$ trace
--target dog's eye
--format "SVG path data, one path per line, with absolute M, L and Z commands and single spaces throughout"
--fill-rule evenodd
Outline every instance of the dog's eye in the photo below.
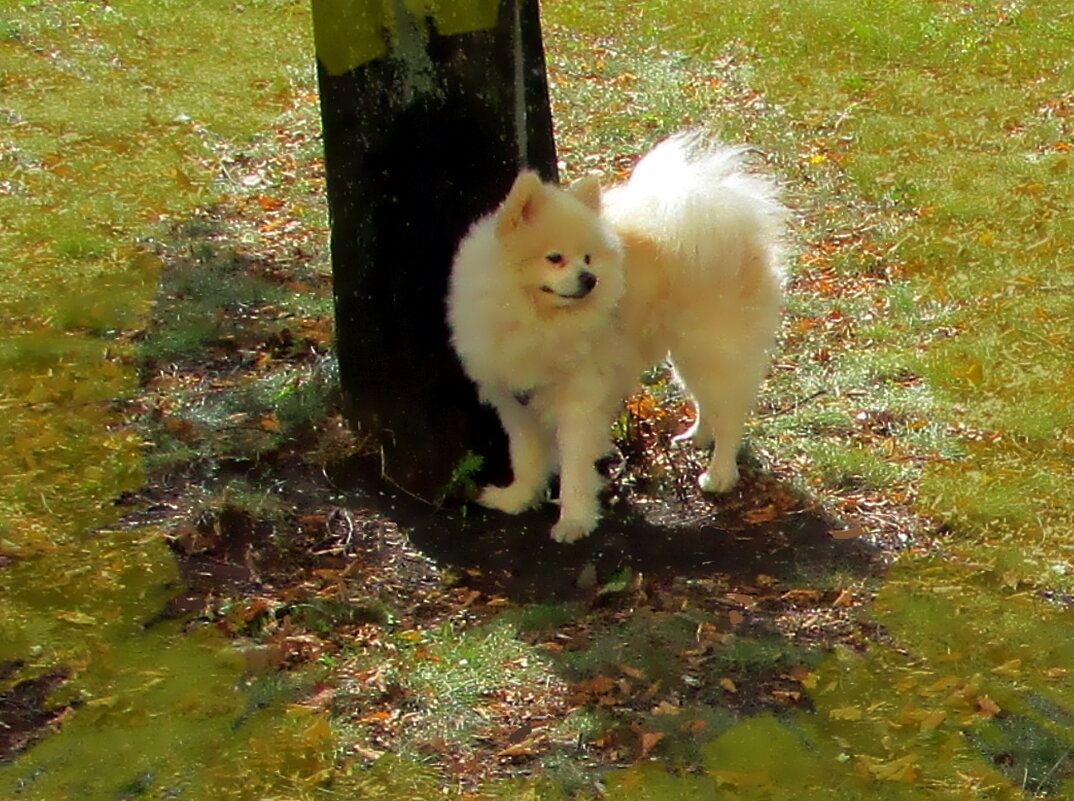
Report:
M 584 263 L 588 266 L 591 262 L 591 258 L 589 254 L 585 254 L 584 257 Z
M 546 255 L 546 260 L 553 264 L 561 264 L 563 261 L 563 255 L 557 252 L 553 252 Z

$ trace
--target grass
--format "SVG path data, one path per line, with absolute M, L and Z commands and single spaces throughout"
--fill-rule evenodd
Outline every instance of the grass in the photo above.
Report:
M 240 23 L 230 7 L 205 9 L 193 16 L 180 4 L 144 0 L 119 6 L 74 0 L 52 3 L 18 0 L 0 9 L 0 71 L 4 76 L 0 154 L 0 300 L 6 424 L 0 438 L 5 463 L 26 468 L 21 478 L 6 483 L 1 504 L 20 547 L 39 547 L 77 529 L 88 509 L 139 484 L 138 441 L 114 426 L 112 408 L 96 400 L 130 396 L 136 376 L 124 366 L 117 333 L 142 327 L 162 266 L 148 241 L 174 218 L 188 216 L 193 207 L 217 198 L 226 184 L 230 139 L 268 130 L 298 93 L 311 91 L 311 63 L 301 27 L 306 9 L 301 2 L 254 2 L 245 4 Z M 273 58 L 234 58 L 233 54 L 250 48 L 255 27 L 259 49 Z M 81 412 L 54 425 L 56 407 Z
M 312 90 L 305 3 L 275 0 L 190 10 L 162 0 L 110 4 L 18 2 L 0 11 L 0 65 L 6 90 L 0 111 L 0 302 L 6 326 L 0 354 L 8 428 L 0 442 L 11 477 L 0 500 L 3 571 L 5 636 L 42 671 L 54 660 L 90 665 L 68 692 L 91 699 L 70 725 L 84 766 L 123 748 L 100 731 L 158 744 L 132 775 L 113 774 L 122 796 L 209 788 L 222 797 L 426 798 L 442 792 L 445 764 L 480 776 L 465 760 L 493 741 L 540 751 L 546 779 L 481 787 L 482 798 L 558 798 L 596 794 L 585 760 L 595 746 L 636 765 L 604 776 L 607 798 L 1009 798 L 1071 794 L 1070 596 L 1074 587 L 1074 412 L 1060 390 L 1071 383 L 1071 231 L 1074 94 L 1069 10 L 1056 0 L 989 5 L 892 2 L 644 2 L 626 17 L 613 1 L 551 3 L 544 8 L 563 176 L 624 174 L 644 144 L 687 125 L 707 124 L 757 145 L 784 180 L 796 217 L 786 330 L 750 439 L 768 469 L 838 515 L 863 503 L 911 504 L 936 522 L 938 543 L 901 531 L 908 544 L 860 622 L 877 636 L 821 656 L 772 631 L 726 630 L 727 612 L 694 606 L 653 612 L 642 583 L 599 597 L 604 606 L 497 606 L 422 628 L 390 607 L 330 594 L 347 579 L 329 568 L 268 621 L 235 604 L 235 624 L 299 650 L 312 633 L 352 645 L 319 656 L 341 689 L 332 723 L 311 695 L 232 665 L 234 653 L 207 631 L 150 633 L 152 649 L 126 632 L 148 603 L 162 604 L 177 580 L 161 541 L 112 531 L 77 540 L 115 518 L 110 500 L 141 481 L 140 436 L 116 430 L 111 398 L 132 396 L 137 380 L 125 331 L 158 321 L 140 351 L 142 379 L 160 380 L 150 469 L 187 468 L 206 484 L 201 506 L 294 522 L 265 467 L 287 449 L 332 450 L 311 437 L 335 380 L 326 359 L 324 251 L 312 257 L 289 231 L 324 232 L 316 177 L 300 174 L 319 144 L 306 119 Z M 806 696 L 809 706 L 756 717 L 732 688 L 749 681 Z M 834 574 L 809 581 L 834 596 L 862 578 Z M 187 385 L 191 358 L 231 368 Z M 66 774 L 43 771 L 35 789 L 58 796 Z M 159 672 L 200 677 L 198 691 Z M 277 272 L 255 258 L 269 242 Z M 156 753 L 182 741 L 179 763 Z M 377 753 L 389 741 L 404 757 Z
M 890 410 L 923 403 L 925 393 L 906 393 L 898 400 L 884 375 L 906 370 L 926 379 L 929 414 L 999 434 L 1008 444 L 973 456 L 986 461 L 988 488 L 965 485 L 965 472 L 950 460 L 965 444 L 939 442 L 941 456 L 926 473 L 923 505 L 937 514 L 985 521 L 1001 519 L 1008 528 L 1052 536 L 1070 530 L 1074 417 L 1057 388 L 1069 379 L 1071 346 L 1068 296 L 1072 278 L 1062 267 L 1070 258 L 1071 222 L 1061 211 L 1073 202 L 1067 174 L 1074 135 L 1074 73 L 1069 56 L 1070 34 L 1062 34 L 1070 13 L 1047 3 L 971 8 L 888 2 L 870 10 L 882 24 L 864 20 L 862 7 L 848 2 L 708 8 L 661 17 L 658 5 L 647 19 L 660 43 L 712 58 L 733 58 L 745 47 L 752 82 L 781 113 L 749 120 L 751 139 L 773 152 L 789 172 L 828 167 L 857 190 L 867 218 L 854 224 L 833 214 L 854 235 L 874 242 L 903 275 L 878 318 L 854 332 L 852 352 L 832 368 L 842 395 L 858 388 Z M 864 473 L 879 487 L 899 479 L 898 472 L 857 449 L 830 448 L 813 459 L 823 474 Z M 871 265 L 850 247 L 826 263 L 800 264 L 803 274 L 829 266 L 837 275 L 868 270 Z M 855 320 L 877 296 L 869 294 L 834 307 Z M 776 121 L 789 121 L 798 139 L 791 153 Z M 821 170 L 813 174 L 822 194 L 830 185 Z M 884 372 L 855 369 L 864 362 L 887 366 Z M 818 384 L 808 369 L 794 380 Z M 792 315 L 811 320 L 811 309 L 793 310 Z M 816 151 L 803 166 L 803 145 Z M 1048 464 L 1048 481 L 1041 480 L 1040 462 Z
M 181 5 L 141 1 L 118 7 L 87 2 L 42 3 L 19 0 L 0 13 L 0 69 L 11 78 L 3 107 L 9 122 L 4 137 L 5 192 L 0 193 L 0 216 L 8 233 L 1 244 L 4 317 L 21 321 L 51 320 L 64 291 L 95 294 L 136 255 L 135 239 L 157 221 L 209 198 L 221 142 L 233 136 L 263 129 L 288 105 L 310 58 L 294 25 L 280 25 L 281 16 L 306 12 L 300 2 L 255 1 L 244 6 L 242 24 L 237 23 L 231 8 L 213 8 L 192 16 Z M 258 46 L 295 66 L 290 72 L 254 59 L 231 56 L 251 47 L 247 25 L 259 27 Z M 117 312 L 145 295 L 143 283 L 134 293 L 109 298 Z M 86 185 L 103 187 L 105 191 L 85 191 Z M 77 317 L 66 324 L 78 327 Z
M 848 700 L 815 689 L 816 727 L 849 743 L 863 773 L 879 777 L 900 769 L 938 794 L 956 791 L 957 782 L 938 765 L 893 748 L 881 757 L 868 742 L 885 705 L 900 703 L 884 691 L 903 670 L 939 679 L 951 670 L 973 689 L 973 671 L 989 674 L 1008 659 L 1002 642 L 1036 642 L 1055 614 L 1039 597 L 1068 593 L 1074 526 L 1074 416 L 1061 390 L 1071 378 L 1070 253 L 1070 154 L 1074 146 L 1074 86 L 1069 9 L 1051 2 L 974 7 L 954 4 L 853 3 L 833 0 L 815 3 L 648 4 L 627 21 L 607 2 L 545 10 L 568 64 L 553 84 L 562 126 L 596 142 L 597 162 L 577 162 L 567 149 L 568 168 L 620 173 L 622 127 L 632 124 L 633 138 L 652 140 L 685 124 L 703 123 L 759 146 L 784 176 L 801 219 L 783 347 L 766 391 L 778 409 L 797 398 L 789 411 L 756 420 L 750 435 L 777 470 L 793 469 L 800 486 L 840 508 L 854 495 L 906 496 L 950 528 L 942 546 L 965 563 L 942 579 L 919 558 L 907 553 L 886 585 L 875 615 L 922 660 L 911 667 L 878 648 L 871 657 L 824 664 L 817 673 L 859 685 L 860 722 L 838 722 Z M 1014 759 L 1035 794 L 1063 793 L 1061 754 L 1072 738 L 1061 726 L 1060 742 Z M 1040 641 L 1020 679 L 1070 708 L 1074 698 L 1047 676 L 1066 662 L 1066 656 Z M 659 85 L 676 101 L 655 126 L 634 118 L 627 97 Z M 968 786 L 1000 798 L 1007 780 L 982 768 L 972 749 L 957 756 Z M 1001 707 L 1025 708 L 1025 697 L 988 682 Z M 594 101 L 603 85 L 583 79 L 589 69 L 625 86 Z M 974 739 L 972 719 L 947 716 L 939 731 L 962 727 Z M 867 792 L 876 797 L 901 797 L 884 781 Z M 949 659 L 969 660 L 965 670 L 952 670 Z M 695 791 L 682 782 L 668 796 Z

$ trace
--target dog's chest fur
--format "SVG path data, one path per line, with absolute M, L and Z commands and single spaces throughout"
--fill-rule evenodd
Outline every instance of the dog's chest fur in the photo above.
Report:
M 617 360 L 615 353 L 615 330 L 611 320 L 596 321 L 584 315 L 576 315 L 568 312 L 560 314 L 557 320 L 534 319 L 524 322 L 505 322 L 494 335 L 499 352 L 496 362 L 500 374 L 497 378 L 514 393 L 528 393 L 540 387 L 564 384 L 580 371 L 592 371 L 595 365 L 605 365 L 610 369 Z

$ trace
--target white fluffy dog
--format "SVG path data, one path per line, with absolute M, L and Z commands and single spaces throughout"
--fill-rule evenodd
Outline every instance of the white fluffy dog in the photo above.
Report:
M 780 245 L 785 211 L 771 182 L 741 171 L 742 148 L 721 148 L 695 132 L 665 139 L 638 163 L 627 183 L 602 192 L 595 179 L 584 179 L 566 190 L 542 183 L 534 172 L 521 172 L 500 208 L 475 223 L 460 244 L 454 262 L 447 305 L 454 346 L 483 400 L 495 407 L 509 438 L 513 480 L 507 487 L 486 486 L 478 501 L 487 506 L 515 514 L 541 500 L 551 472 L 560 472 L 560 516 L 551 533 L 555 540 L 569 543 L 591 532 L 598 521 L 601 480 L 594 463 L 611 449 L 610 426 L 644 370 L 668 356 L 697 404 L 697 422 L 681 437 L 715 445 L 709 464 L 699 481 L 704 491 L 725 492 L 739 480 L 736 459 L 744 424 L 768 365 L 780 314 L 782 279 Z

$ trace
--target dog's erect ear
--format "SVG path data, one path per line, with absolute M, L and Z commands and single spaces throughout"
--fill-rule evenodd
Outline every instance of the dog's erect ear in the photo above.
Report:
M 601 209 L 601 189 L 599 181 L 595 176 L 589 176 L 576 181 L 571 185 L 569 190 L 571 194 L 595 212 L 599 213 Z
M 537 173 L 530 171 L 523 171 L 519 175 L 497 213 L 497 233 L 502 235 L 516 229 L 523 224 L 532 221 L 537 212 L 543 196 L 543 185 Z

